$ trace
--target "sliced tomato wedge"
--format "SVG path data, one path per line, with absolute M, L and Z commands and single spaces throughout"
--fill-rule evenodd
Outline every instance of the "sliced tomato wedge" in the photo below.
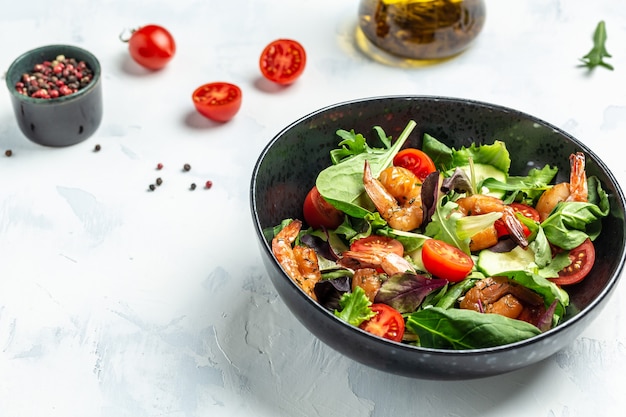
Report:
M 225 122 L 233 118 L 240 109 L 242 101 L 242 93 L 240 88 L 236 85 L 224 82 L 212 82 L 199 87 L 192 93 L 192 100 L 197 111 L 204 116 L 212 120 L 220 122 Z
M 313 186 L 306 197 L 303 206 L 303 216 L 308 225 L 314 229 L 319 229 L 323 227 L 329 229 L 335 229 L 343 222 L 345 215 L 344 213 L 326 201 L 319 192 L 316 186 Z
M 350 246 L 350 250 L 357 252 L 380 253 L 394 253 L 400 256 L 404 256 L 404 248 L 401 242 L 395 239 L 389 237 L 376 235 L 372 235 L 367 237 L 356 240 Z
M 370 307 L 376 314 L 374 317 L 362 323 L 359 327 L 364 330 L 374 335 L 398 342 L 401 342 L 405 331 L 405 324 L 402 315 L 394 308 L 386 304 L 378 303 L 373 303 Z
M 422 261 L 427 271 L 434 276 L 453 282 L 457 282 L 463 280 L 472 270 L 474 263 L 471 257 L 456 247 L 437 239 L 427 239 L 422 246 Z
M 259 63 L 261 72 L 266 79 L 279 84 L 291 84 L 299 78 L 305 69 L 306 61 L 306 53 L 304 48 L 299 42 L 289 39 L 277 39 L 266 46 L 261 54 Z
M 593 244 L 590 239 L 586 239 L 581 245 L 569 251 L 569 257 L 571 261 L 571 264 L 559 271 L 559 277 L 549 279 L 554 283 L 561 286 L 575 284 L 581 282 L 588 274 L 592 268 L 595 261 L 595 249 Z
M 413 148 L 406 148 L 397 153 L 393 160 L 393 165 L 402 167 L 410 170 L 422 181 L 431 173 L 436 170 L 435 165 L 431 158 L 421 150 Z

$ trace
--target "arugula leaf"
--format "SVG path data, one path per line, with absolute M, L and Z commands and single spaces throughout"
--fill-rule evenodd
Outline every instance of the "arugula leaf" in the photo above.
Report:
M 606 48 L 607 33 L 606 32 L 606 26 L 604 21 L 600 21 L 597 25 L 593 37 L 594 46 L 584 57 L 580 59 L 583 62 L 582 67 L 586 67 L 591 70 L 598 66 L 601 66 L 610 70 L 614 70 L 613 66 L 604 61 L 604 58 L 610 58 L 612 57 L 608 52 Z
M 558 172 L 558 168 L 546 165 L 541 169 L 534 168 L 529 171 L 528 176 L 509 176 L 506 182 L 499 181 L 493 178 L 488 178 L 483 181 L 483 186 L 491 190 L 503 191 L 508 196 L 502 200 L 507 204 L 516 201 L 525 202 L 534 207 L 534 203 L 546 189 Z
M 335 315 L 350 324 L 358 327 L 363 322 L 372 318 L 376 314 L 370 309 L 371 303 L 364 291 L 361 287 L 357 286 L 352 292 L 343 294 L 339 301 L 341 310 L 335 310 Z
M 381 171 L 391 165 L 393 158 L 401 148 L 417 124 L 411 120 L 407 125 L 394 144 L 387 149 L 379 149 L 361 146 L 360 139 L 354 138 L 354 152 L 359 149 L 364 151 L 360 153 L 356 153 L 321 171 L 316 180 L 318 190 L 325 200 L 343 212 L 355 218 L 363 218 L 375 210 L 365 192 L 363 185 L 363 173 L 365 161 L 369 161 L 373 176 L 377 178 Z M 381 134 L 380 128 L 376 130 Z

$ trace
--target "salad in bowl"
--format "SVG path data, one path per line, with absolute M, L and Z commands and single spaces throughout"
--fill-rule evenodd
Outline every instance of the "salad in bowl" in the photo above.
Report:
M 302 218 L 287 218 L 265 231 L 274 256 L 285 272 L 309 297 L 339 318 L 376 336 L 402 343 L 429 348 L 460 350 L 486 348 L 519 342 L 558 326 L 565 317 L 569 303 L 567 288 L 584 280 L 593 266 L 595 259 L 594 241 L 602 231 L 602 219 L 611 212 L 608 196 L 596 176 L 586 176 L 584 152 L 569 154 L 569 180 L 554 183 L 559 168 L 548 164 L 533 168 L 524 176 L 510 175 L 511 156 L 504 142 L 475 143 L 455 149 L 427 133 L 423 135 L 421 149 L 405 146 L 416 124 L 412 119 L 396 139 L 388 136 L 380 126 L 374 126 L 377 147 L 360 132 L 339 129 L 337 147 L 329 152 L 328 166 L 319 172 L 311 189 L 302 203 Z
M 533 365 L 568 347 L 598 317 L 614 292 L 626 261 L 626 202 L 619 184 L 605 163 L 584 143 L 546 121 L 511 108 L 462 98 L 411 95 L 364 98 L 330 105 L 303 116 L 280 130 L 262 151 L 251 174 L 250 207 L 261 256 L 267 274 L 288 312 L 319 340 L 350 359 L 383 371 L 414 378 L 457 380 L 497 375 Z

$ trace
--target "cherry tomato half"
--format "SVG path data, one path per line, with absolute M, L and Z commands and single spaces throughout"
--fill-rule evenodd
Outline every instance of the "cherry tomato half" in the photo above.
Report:
M 302 45 L 295 40 L 287 39 L 278 39 L 267 45 L 262 52 L 259 63 L 262 75 L 267 79 L 273 82 L 284 85 L 293 83 L 303 73 L 306 63 L 306 54 Z
M 422 181 L 431 173 L 436 170 L 435 165 L 431 158 L 421 150 L 413 148 L 406 148 L 397 153 L 393 160 L 393 165 L 402 167 L 410 170 Z
M 375 335 L 398 342 L 401 342 L 405 331 L 405 324 L 402 315 L 396 310 L 388 305 L 380 303 L 376 303 L 369 306 L 376 314 L 374 317 L 362 323 L 359 327 L 364 330 Z
M 240 109 L 242 100 L 242 93 L 239 87 L 233 84 L 222 82 L 212 82 L 199 87 L 192 93 L 192 99 L 197 111 L 204 116 L 212 120 L 219 122 L 225 122 L 233 118 Z
M 157 70 L 166 66 L 168 62 L 172 59 L 176 51 L 176 45 L 173 37 L 169 31 L 162 27 L 157 25 L 147 25 L 133 31 L 128 41 L 130 56 L 138 63 L 144 67 L 153 70 Z
M 404 248 L 401 242 L 395 239 L 389 237 L 376 235 L 370 235 L 370 236 L 356 240 L 350 246 L 351 251 L 359 252 L 380 253 L 394 253 L 402 257 L 404 253 Z
M 461 250 L 445 242 L 435 239 L 427 239 L 422 246 L 422 261 L 426 270 L 434 276 L 453 282 L 461 281 L 467 276 L 472 269 L 474 265 L 472 258 Z
M 315 229 L 323 228 L 334 229 L 341 225 L 344 219 L 344 213 L 333 206 L 324 199 L 319 192 L 316 186 L 313 186 L 306 197 L 303 206 L 303 215 L 305 220 L 309 226 Z
M 522 203 L 514 202 L 510 204 L 510 205 L 515 211 L 536 222 L 540 222 L 540 215 L 538 211 L 534 208 L 528 205 Z
M 559 272 L 559 277 L 549 279 L 559 286 L 575 284 L 583 280 L 588 274 L 592 268 L 595 261 L 595 249 L 593 244 L 590 239 L 586 239 L 583 243 L 569 252 L 569 257 L 572 263 Z

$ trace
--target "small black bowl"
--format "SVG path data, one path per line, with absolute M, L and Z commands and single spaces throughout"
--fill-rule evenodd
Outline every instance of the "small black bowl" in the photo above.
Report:
M 626 229 L 624 195 L 615 178 L 604 163 L 585 145 L 562 130 L 539 119 L 515 110 L 481 102 L 446 97 L 396 96 L 355 100 L 323 108 L 296 121 L 277 134 L 262 152 L 254 168 L 251 181 L 251 212 L 266 270 L 279 295 L 297 319 L 322 341 L 339 352 L 363 364 L 398 375 L 434 380 L 457 380 L 479 378 L 510 372 L 539 362 L 571 344 L 598 315 L 607 303 L 617 284 L 625 262 Z M 406 146 L 420 147 L 423 134 L 428 133 L 455 149 L 473 143 L 492 143 L 494 139 L 503 140 L 512 156 L 511 175 L 524 175 L 533 167 L 542 167 L 547 164 L 559 167 L 558 182 L 567 181 L 569 177 L 569 154 L 578 151 L 585 152 L 587 175 L 598 177 L 609 196 L 612 212 L 603 220 L 603 231 L 595 243 L 597 259 L 591 272 L 582 283 L 566 288 L 571 298 L 566 320 L 553 329 L 521 342 L 495 347 L 467 350 L 450 350 L 416 347 L 379 338 L 346 323 L 308 297 L 284 272 L 272 254 L 271 245 L 264 236 L 263 229 L 279 224 L 285 218 L 303 218 L 302 205 L 319 172 L 330 164 L 329 151 L 337 147 L 339 139 L 335 133 L 337 129 L 353 130 L 372 138 L 372 126 L 381 126 L 388 135 L 396 139 L 411 119 L 418 123 Z
M 97 58 L 91 53 L 79 47 L 68 45 L 47 45 L 29 51 L 23 54 L 14 61 L 9 68 L 6 75 L 6 84 L 11 94 L 11 99 L 16 119 L 20 129 L 27 138 L 40 145 L 55 147 L 62 147 L 77 144 L 89 138 L 98 128 L 102 120 L 103 108 L 101 77 L 101 67 Z M 34 65 L 46 61 L 52 61 L 59 55 L 85 62 L 93 72 L 93 80 L 83 88 L 72 94 L 51 99 L 44 99 L 34 98 L 18 93 L 15 86 L 24 73 L 32 71 Z

